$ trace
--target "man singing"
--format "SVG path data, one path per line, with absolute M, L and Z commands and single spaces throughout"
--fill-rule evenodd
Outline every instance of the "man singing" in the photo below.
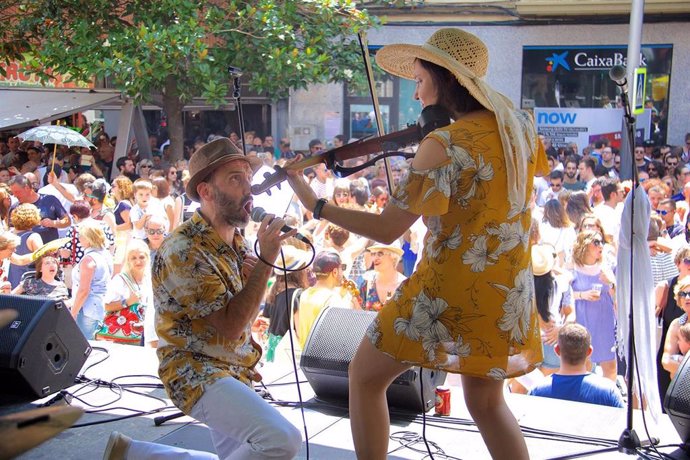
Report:
M 188 196 L 200 203 L 200 209 L 169 236 L 160 248 L 155 258 L 152 277 L 156 302 L 156 329 L 159 336 L 158 356 L 160 360 L 159 375 L 172 402 L 186 414 L 204 423 L 209 427 L 218 457 L 205 452 L 191 452 L 173 447 L 132 440 L 116 432 L 111 435 L 104 458 L 143 459 L 161 455 L 167 458 L 280 459 L 294 458 L 301 446 L 301 433 L 253 391 L 252 382 L 262 379 L 254 367 L 261 357 L 261 348 L 252 339 L 251 332 L 272 268 L 254 258 L 247 242 L 238 231 L 249 222 L 252 205 L 250 186 L 253 174 L 261 165 L 260 160 L 245 155 L 227 138 L 219 138 L 201 147 L 192 157 L 189 164 L 190 178 L 186 190 Z M 269 261 L 275 261 L 283 240 L 293 235 L 296 231 L 280 234 L 284 221 L 269 214 L 262 222 L 257 234 L 262 257 Z

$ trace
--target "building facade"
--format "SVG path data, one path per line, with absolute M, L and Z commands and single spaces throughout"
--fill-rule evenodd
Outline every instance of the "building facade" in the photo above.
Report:
M 626 56 L 629 28 L 628 23 L 610 24 L 573 24 L 519 25 L 518 24 L 457 25 L 479 36 L 489 48 L 490 58 L 487 82 L 510 98 L 516 106 L 525 108 L 546 107 L 603 107 L 607 99 L 615 103 L 616 87 L 608 77 L 608 69 L 620 55 Z M 686 133 L 690 131 L 690 86 L 686 76 L 690 70 L 690 24 L 686 21 L 644 23 L 642 31 L 642 63 L 655 65 L 648 74 L 647 97 L 656 112 L 667 117 L 665 142 L 674 145 L 682 145 Z M 374 124 L 368 119 L 373 108 L 367 95 L 350 95 L 344 85 L 318 85 L 308 91 L 295 91 L 290 99 L 288 133 L 291 137 L 307 128 L 312 137 L 330 141 L 333 135 L 342 133 L 351 138 L 375 133 Z M 386 132 L 397 130 L 415 121 L 421 109 L 412 96 L 414 90 L 412 82 L 391 78 L 377 83 Z M 451 22 L 436 22 L 429 24 L 392 23 L 369 33 L 369 45 L 372 50 L 391 43 L 423 43 L 438 27 L 457 26 Z M 549 63 L 546 57 L 564 54 L 569 68 L 548 69 Z M 534 64 L 544 58 L 543 67 Z M 547 93 L 549 97 L 540 97 L 539 93 Z

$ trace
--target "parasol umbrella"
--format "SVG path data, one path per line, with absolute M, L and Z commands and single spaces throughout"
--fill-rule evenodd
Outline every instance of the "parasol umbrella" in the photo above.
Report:
M 32 253 L 31 254 L 31 261 L 34 262 L 38 259 L 46 254 L 50 253 L 57 252 L 62 246 L 71 241 L 71 239 L 67 237 L 63 238 L 59 238 L 55 240 L 49 242 L 45 244 Z
M 38 141 L 44 144 L 54 144 L 53 158 L 51 168 L 54 169 L 56 151 L 57 145 L 65 145 L 69 147 L 79 146 L 80 147 L 96 147 L 89 140 L 79 133 L 67 127 L 55 125 L 43 125 L 28 130 L 16 136 L 26 141 Z

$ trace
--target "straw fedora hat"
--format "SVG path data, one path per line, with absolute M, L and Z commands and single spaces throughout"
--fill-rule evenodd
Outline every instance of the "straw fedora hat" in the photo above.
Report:
M 220 137 L 204 145 L 193 154 L 189 162 L 189 172 L 190 178 L 186 188 L 187 195 L 195 201 L 199 201 L 199 196 L 197 192 L 197 186 L 215 170 L 229 161 L 238 160 L 243 160 L 249 163 L 251 168 L 254 173 L 262 166 L 262 162 L 256 156 L 246 155 L 239 150 L 228 138 Z
M 274 272 L 275 275 L 285 275 L 285 271 L 294 271 L 302 269 L 308 266 L 308 265 L 311 260 L 311 255 L 308 251 L 301 250 L 289 244 L 282 247 L 282 255 L 284 258 L 285 264 L 285 268 L 283 268 L 283 258 L 279 255 L 275 263 Z
M 395 44 L 385 46 L 376 53 L 376 61 L 379 66 L 391 74 L 407 79 L 414 79 L 414 59 L 420 59 L 434 63 L 450 71 L 480 104 L 489 110 L 494 111 L 493 107 L 487 97 L 474 80 L 481 79 L 485 76 L 489 61 L 488 49 L 480 39 L 471 33 L 455 28 L 443 28 L 436 31 L 423 45 Z
M 541 276 L 547 274 L 554 268 L 556 258 L 554 247 L 548 244 L 540 244 L 538 245 L 532 245 L 531 251 L 532 271 L 535 276 Z
M 367 248 L 368 251 L 386 250 L 395 254 L 400 258 L 404 253 L 401 247 L 399 242 L 397 240 L 389 244 L 375 243 Z

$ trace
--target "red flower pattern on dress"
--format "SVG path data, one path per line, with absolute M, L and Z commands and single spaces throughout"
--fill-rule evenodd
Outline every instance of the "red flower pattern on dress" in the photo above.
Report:
M 143 325 L 138 315 L 129 308 L 124 308 L 117 313 L 109 315 L 107 315 L 104 321 L 108 329 L 108 334 L 112 335 L 121 329 L 126 336 L 133 336 L 131 335 L 141 336 L 143 329 Z

